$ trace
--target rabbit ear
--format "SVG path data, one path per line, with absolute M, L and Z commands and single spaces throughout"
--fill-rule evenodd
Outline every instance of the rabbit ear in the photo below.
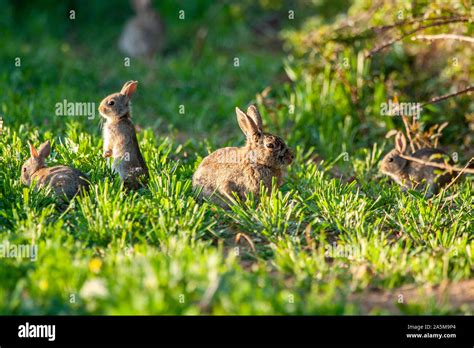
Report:
M 125 83 L 122 88 L 120 94 L 127 95 L 125 96 L 131 97 L 135 92 L 137 88 L 138 82 L 139 81 L 129 81 Z
M 28 143 L 29 145 L 30 150 L 30 154 L 32 158 L 37 158 L 39 156 L 37 151 L 35 147 L 30 143 Z
M 39 157 L 44 158 L 48 157 L 50 154 L 51 148 L 50 141 L 47 141 L 40 145 L 38 152 Z
M 254 104 L 253 104 L 249 106 L 247 110 L 247 115 L 249 115 L 253 120 L 257 126 L 260 132 L 262 132 L 263 127 L 262 120 L 261 116 L 257 108 Z
M 260 133 L 258 127 L 251 117 L 246 114 L 240 109 L 236 106 L 236 112 L 239 125 L 241 129 L 245 135 L 249 140 L 253 140 L 255 135 Z
M 399 132 L 398 132 L 395 138 L 395 146 L 396 150 L 400 152 L 400 153 L 404 153 L 406 149 L 407 144 L 406 139 L 403 133 Z

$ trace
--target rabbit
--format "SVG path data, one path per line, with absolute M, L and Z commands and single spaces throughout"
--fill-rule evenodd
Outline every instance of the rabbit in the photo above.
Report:
M 272 179 L 275 178 L 278 186 L 282 185 L 284 169 L 293 162 L 294 155 L 281 138 L 271 134 L 262 132 L 262 119 L 255 105 L 250 105 L 246 113 L 236 107 L 236 112 L 238 123 L 246 138 L 246 145 L 240 148 L 236 147 L 228 147 L 217 150 L 203 159 L 193 176 L 193 188 L 201 190 L 201 198 L 208 197 L 215 203 L 226 208 L 235 192 L 239 198 L 244 199 L 246 194 L 252 193 L 258 200 L 260 191 L 260 182 L 264 185 L 269 194 L 272 184 Z
M 139 147 L 134 126 L 131 120 L 130 99 L 137 89 L 138 81 L 128 81 L 123 86 L 120 92 L 112 94 L 103 99 L 99 106 L 99 112 L 105 120 L 105 124 L 103 128 L 103 158 L 113 158 L 112 166 L 112 170 L 119 174 L 121 180 L 127 188 L 137 189 L 147 182 L 149 175 L 148 169 Z
M 47 186 L 51 186 L 57 196 L 63 197 L 67 197 L 67 199 L 71 199 L 82 190 L 88 191 L 89 185 L 87 176 L 75 168 L 61 165 L 52 167 L 46 167 L 45 160 L 49 155 L 51 150 L 50 142 L 48 141 L 40 145 L 38 150 L 31 144 L 29 144 L 30 152 L 31 157 L 26 161 L 22 167 L 21 174 L 21 180 L 24 185 L 29 186 L 34 183 L 40 187 Z
M 164 39 L 164 25 L 158 13 L 154 10 L 150 0 L 133 0 L 132 3 L 136 13 L 134 17 L 127 22 L 119 39 L 118 47 L 125 54 L 131 57 L 145 57 L 150 59 L 154 57 L 156 53 L 162 50 Z
M 395 138 L 395 149 L 391 150 L 383 159 L 380 165 L 380 171 L 384 174 L 389 176 L 397 183 L 403 187 L 403 191 L 414 188 L 425 190 L 428 185 L 427 197 L 430 197 L 438 193 L 441 188 L 453 179 L 453 174 L 450 172 L 440 172 L 444 170 L 442 169 L 425 165 L 414 161 L 410 161 L 401 157 L 406 152 L 407 144 L 405 136 L 399 132 Z M 409 155 L 427 162 L 445 163 L 445 159 L 449 159 L 448 162 L 450 165 L 454 164 L 451 158 L 444 152 L 438 149 L 426 148 L 422 148 Z

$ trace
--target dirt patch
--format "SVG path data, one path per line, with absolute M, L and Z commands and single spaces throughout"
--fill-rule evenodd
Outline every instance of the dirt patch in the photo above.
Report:
M 393 314 L 402 314 L 400 309 L 405 306 L 428 303 L 434 301 L 439 306 L 445 306 L 451 309 L 458 309 L 463 306 L 467 306 L 472 313 L 474 310 L 474 279 L 452 283 L 444 282 L 436 286 L 426 286 L 422 287 L 406 286 L 389 291 L 375 290 L 369 290 L 362 293 L 349 295 L 348 301 L 359 304 L 362 314 L 367 314 L 377 309 L 387 311 Z

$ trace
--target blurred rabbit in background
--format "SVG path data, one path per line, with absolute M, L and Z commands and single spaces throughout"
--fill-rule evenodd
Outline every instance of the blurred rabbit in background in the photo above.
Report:
M 118 43 L 119 49 L 126 55 L 132 57 L 143 57 L 151 60 L 157 53 L 161 52 L 164 45 L 164 28 L 163 23 L 158 13 L 153 8 L 151 0 L 132 0 L 132 6 L 137 14 L 126 23 Z

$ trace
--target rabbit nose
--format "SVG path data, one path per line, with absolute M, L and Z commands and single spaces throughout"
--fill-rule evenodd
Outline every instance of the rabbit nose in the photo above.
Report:
M 293 161 L 294 157 L 294 155 L 292 151 L 291 150 L 287 150 L 287 151 L 285 155 L 285 156 L 287 159 L 290 164 Z

